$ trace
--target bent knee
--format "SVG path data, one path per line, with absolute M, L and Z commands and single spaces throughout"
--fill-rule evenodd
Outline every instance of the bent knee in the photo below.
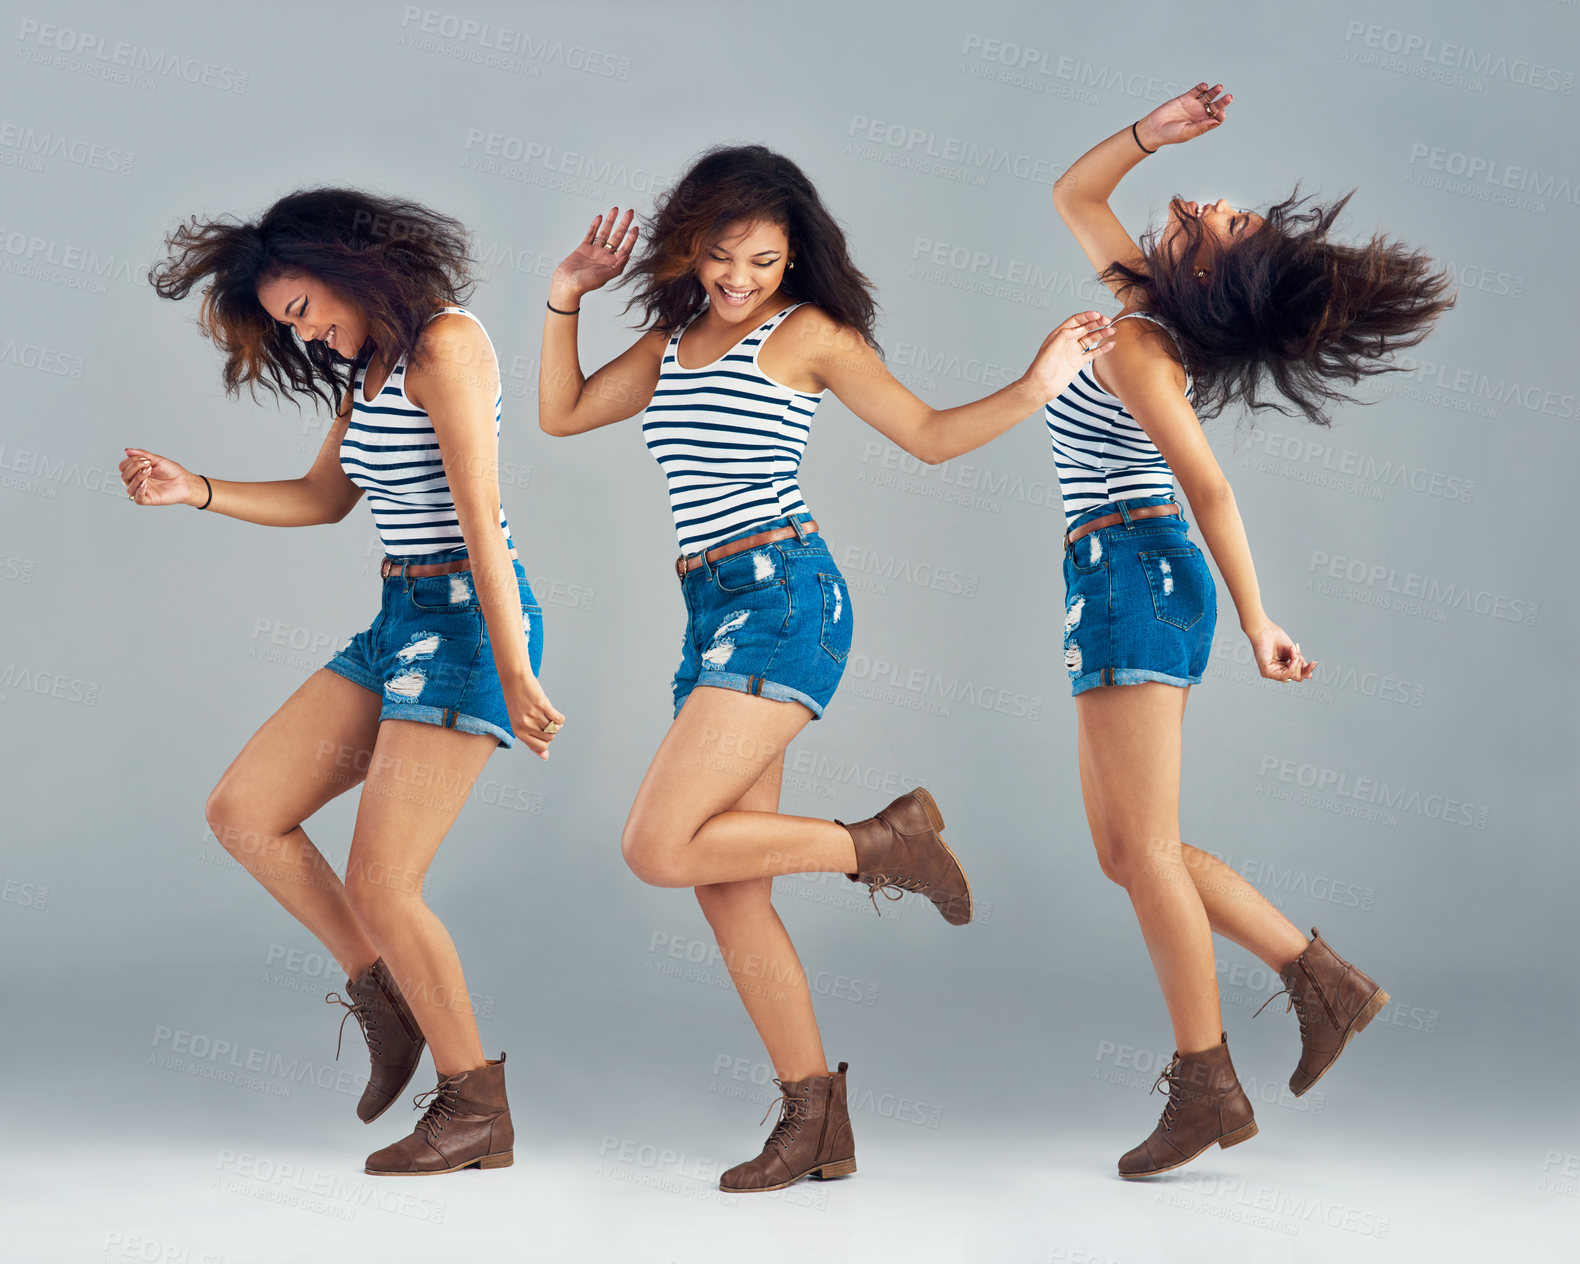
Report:
M 347 899 L 360 920 L 371 929 L 392 925 L 409 918 L 413 905 L 422 905 L 423 872 L 378 861 L 367 861 L 354 857 L 348 865 L 344 885 Z
M 621 839 L 622 856 L 631 872 L 646 884 L 661 887 L 681 887 L 691 885 L 686 879 L 680 863 L 680 845 L 676 841 L 628 822 Z
M 238 791 L 229 779 L 222 779 L 209 793 L 204 806 L 205 819 L 214 836 L 226 850 L 237 856 L 261 850 L 264 834 L 258 828 L 245 795 Z
M 1177 875 L 1182 872 L 1181 865 L 1180 845 L 1177 840 L 1158 838 L 1111 841 L 1105 850 L 1100 850 L 1099 861 L 1104 873 L 1110 880 L 1127 889 L 1138 883 Z

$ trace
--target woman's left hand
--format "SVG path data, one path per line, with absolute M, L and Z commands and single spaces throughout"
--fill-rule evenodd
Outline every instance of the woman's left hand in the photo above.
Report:
M 548 758 L 549 747 L 557 731 L 564 724 L 565 716 L 552 705 L 537 678 L 529 674 L 518 679 L 500 680 L 510 719 L 510 727 L 520 741 L 544 759 Z M 551 724 L 555 732 L 547 731 Z
M 1136 124 L 1139 138 L 1148 149 L 1154 149 L 1162 145 L 1183 143 L 1214 129 L 1222 123 L 1233 100 L 1232 94 L 1223 93 L 1222 84 L 1210 85 L 1203 83 L 1158 106 Z
M 1316 663 L 1305 661 L 1298 646 L 1279 625 L 1268 622 L 1257 629 L 1247 632 L 1256 664 L 1262 677 L 1292 683 L 1307 681 L 1315 671 Z

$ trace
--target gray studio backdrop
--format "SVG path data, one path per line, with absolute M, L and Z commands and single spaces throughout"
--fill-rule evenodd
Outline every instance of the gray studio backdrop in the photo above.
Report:
M 1357 187 L 1344 233 L 1388 229 L 1454 268 L 1460 303 L 1400 373 L 1324 430 L 1272 415 L 1209 425 L 1249 530 L 1267 608 L 1320 664 L 1302 689 L 1259 683 L 1226 595 L 1211 670 L 1187 709 L 1183 829 L 1382 980 L 1395 999 L 1333 1077 L 1298 1103 L 1282 1090 L 1298 1044 L 1282 1003 L 1250 1022 L 1278 980 L 1230 943 L 1218 948 L 1226 1025 L 1267 1131 L 1334 1156 L 1419 1153 L 1468 1131 L 1498 1151 L 1501 1175 L 1477 1188 L 1536 1217 L 1574 1214 L 1579 1145 L 1565 1072 L 1573 1045 L 1573 563 L 1559 547 L 1578 441 L 1572 302 L 1580 175 L 1572 159 L 1580 12 L 1574 4 L 1058 5 L 515 5 L 469 0 L 460 9 L 398 3 L 8 5 L 0 102 L 0 382 L 6 402 L 0 445 L 0 714 L 7 788 L 0 884 L 8 1075 L 51 1111 L 13 1110 L 11 1159 L 53 1153 L 65 1133 L 104 1153 L 175 1139 L 220 1171 L 236 1147 L 286 1156 L 305 1137 L 347 1170 L 409 1125 L 403 1110 L 358 1133 L 346 1128 L 365 1054 L 332 1057 L 336 968 L 208 834 L 203 799 L 246 738 L 377 608 L 379 546 L 365 505 L 334 527 L 286 531 L 125 501 L 114 466 L 128 444 L 230 480 L 302 474 L 329 425 L 325 414 L 225 398 L 192 301 L 163 303 L 143 279 L 165 232 L 186 214 L 255 213 L 293 187 L 344 182 L 420 199 L 467 223 L 486 279 L 472 300 L 504 363 L 503 500 L 546 619 L 545 687 L 569 722 L 547 765 L 520 748 L 494 755 L 431 872 L 431 901 L 458 940 L 489 1055 L 508 1049 L 522 1150 L 559 1145 L 576 1171 L 645 1163 L 649 1142 L 732 1163 L 757 1149 L 769 1073 L 690 892 L 645 888 L 622 866 L 618 832 L 666 724 L 683 620 L 664 484 L 633 420 L 575 440 L 551 440 L 536 427 L 537 353 L 549 274 L 601 209 L 639 208 L 711 143 L 759 141 L 795 157 L 817 184 L 879 291 L 887 363 L 924 400 L 947 407 L 1005 385 L 1069 312 L 1114 306 L 1050 208 L 1049 185 L 1083 149 L 1200 78 L 1224 82 L 1237 99 L 1221 132 L 1146 160 L 1114 200 L 1136 232 L 1175 194 L 1266 206 L 1296 183 L 1327 196 Z M 959 461 L 921 467 L 828 397 L 818 412 L 801 484 L 850 583 L 858 630 L 841 692 L 788 755 L 783 810 L 855 820 L 920 782 L 936 793 L 979 897 L 978 925 L 955 931 L 913 899 L 874 911 L 843 876 L 780 879 L 777 900 L 812 978 L 830 1060 L 848 1059 L 869 1145 L 938 1158 L 1093 1129 L 1076 1165 L 1101 1173 L 1151 1126 L 1162 1099 L 1143 1095 L 1172 1048 L 1166 1016 L 1126 897 L 1099 874 L 1079 802 L 1072 704 L 1061 663 L 1060 500 L 1040 416 Z M 175 1213 L 87 1203 L 66 1258 L 129 1258 L 128 1234 L 200 1250 Z M 604 293 L 585 300 L 581 347 L 589 372 L 637 336 Z M 337 866 L 349 846 L 354 792 L 307 824 Z M 1375 1186 L 1351 1201 L 1402 1240 L 1419 1226 Z M 1032 1259 L 1063 1249 L 1052 1225 L 1028 1232 Z M 1301 1259 L 1341 1229 L 1301 1222 Z M 1345 1248 L 1390 1246 L 1359 1229 Z

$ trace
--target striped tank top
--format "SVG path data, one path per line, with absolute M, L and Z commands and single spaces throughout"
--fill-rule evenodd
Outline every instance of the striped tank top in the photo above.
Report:
M 1120 400 L 1099 385 L 1089 361 L 1060 395 L 1045 405 L 1044 417 L 1059 478 L 1067 525 L 1082 513 L 1115 500 L 1170 495 L 1174 490 L 1173 474 L 1166 461 Z M 1117 318 L 1115 322 L 1135 316 L 1152 321 L 1173 337 L 1167 326 L 1149 313 L 1135 312 Z M 1194 386 L 1187 368 L 1185 397 L 1190 400 Z
M 339 461 L 348 479 L 364 490 L 387 555 L 403 556 L 437 553 L 466 546 L 442 461 L 440 447 L 428 414 L 408 399 L 404 389 L 407 356 L 401 354 L 378 395 L 371 401 L 364 400 L 366 365 L 354 371 L 352 388 L 353 412 L 339 449 Z M 498 523 L 507 547 L 514 547 L 501 504 Z M 495 397 L 496 441 L 499 434 L 502 411 L 502 388 Z M 430 320 L 445 312 L 477 317 L 462 307 L 447 306 L 432 314 Z
M 690 370 L 679 365 L 677 349 L 689 319 L 668 340 L 652 400 L 643 417 L 643 438 L 666 476 L 679 547 L 683 554 L 703 550 L 751 525 L 781 516 L 807 512 L 798 487 L 798 469 L 810 432 L 810 422 L 822 395 L 799 392 L 767 377 L 757 363 L 761 346 L 778 324 L 801 303 L 795 303 L 775 314 L 712 363 Z

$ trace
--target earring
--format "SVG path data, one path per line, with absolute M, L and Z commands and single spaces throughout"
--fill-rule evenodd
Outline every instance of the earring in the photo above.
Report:
M 1193 270 L 1193 277 L 1198 280 L 1208 276 L 1208 269 L 1197 268 Z
M 793 258 L 787 264 L 787 269 L 793 269 L 795 265 Z

